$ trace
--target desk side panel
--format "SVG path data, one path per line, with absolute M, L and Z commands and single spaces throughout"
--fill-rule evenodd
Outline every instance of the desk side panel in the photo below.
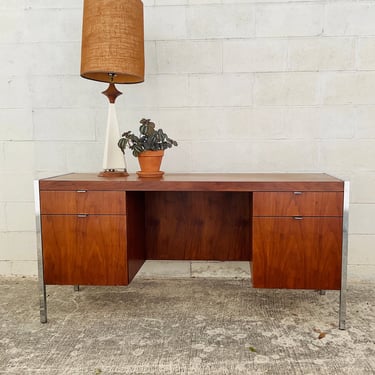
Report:
M 135 276 L 145 261 L 145 223 L 144 192 L 126 192 L 127 218 L 127 261 L 129 284 Z

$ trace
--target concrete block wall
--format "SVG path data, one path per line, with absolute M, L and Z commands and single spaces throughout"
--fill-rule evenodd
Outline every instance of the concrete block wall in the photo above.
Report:
M 120 87 L 124 93 L 116 102 L 121 131 L 138 129 L 139 118 L 151 118 L 171 136 L 179 141 L 179 147 L 167 152 L 163 165 L 165 172 L 325 172 L 351 181 L 349 277 L 353 279 L 375 279 L 375 82 L 375 1 L 367 0 L 144 0 L 145 28 L 146 76 L 145 83 Z M 36 274 L 35 232 L 32 179 L 68 172 L 94 172 L 100 170 L 107 109 L 106 98 L 99 93 L 106 88 L 103 84 L 79 78 L 82 0 L 20 0 L 0 3 L 0 274 Z M 132 173 L 138 169 L 136 160 L 128 155 L 128 168 Z

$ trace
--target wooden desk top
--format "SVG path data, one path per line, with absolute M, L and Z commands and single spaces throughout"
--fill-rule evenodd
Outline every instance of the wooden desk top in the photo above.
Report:
M 221 174 L 215 173 L 184 173 L 178 174 L 166 173 L 162 178 L 139 178 L 136 174 L 132 174 L 127 177 L 118 177 L 114 178 L 104 177 L 99 177 L 93 173 L 73 173 L 39 180 L 41 190 L 78 190 L 82 189 L 99 190 L 151 191 L 241 191 L 245 192 L 262 191 L 344 191 L 344 181 L 326 174 L 320 173 L 225 173 Z

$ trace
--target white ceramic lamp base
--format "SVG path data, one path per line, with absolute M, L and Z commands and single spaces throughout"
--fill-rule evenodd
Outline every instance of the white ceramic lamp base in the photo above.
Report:
M 117 145 L 120 135 L 116 112 L 115 103 L 109 103 L 107 122 L 106 135 L 104 147 L 103 162 L 103 169 L 105 170 L 98 175 L 102 177 L 115 176 L 127 176 L 126 163 L 124 155 L 120 149 Z

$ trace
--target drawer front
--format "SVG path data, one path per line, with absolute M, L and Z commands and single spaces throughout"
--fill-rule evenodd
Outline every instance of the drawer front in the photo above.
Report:
M 343 192 L 253 192 L 253 216 L 342 216 L 343 208 Z
M 126 215 L 90 215 L 86 217 L 79 217 L 75 215 L 43 215 L 41 222 L 43 232 L 42 236 L 44 269 L 44 279 L 46 284 L 81 285 L 128 285 L 127 268 L 126 231 Z
M 80 191 L 40 191 L 40 198 L 41 214 L 126 214 L 125 192 L 117 191 L 87 191 L 84 190 Z
M 297 220 L 291 217 L 255 217 L 253 221 L 253 268 L 252 279 L 254 287 L 265 288 L 317 289 L 340 289 L 341 283 L 341 266 L 342 260 L 341 256 L 342 242 L 342 217 L 307 217 Z

